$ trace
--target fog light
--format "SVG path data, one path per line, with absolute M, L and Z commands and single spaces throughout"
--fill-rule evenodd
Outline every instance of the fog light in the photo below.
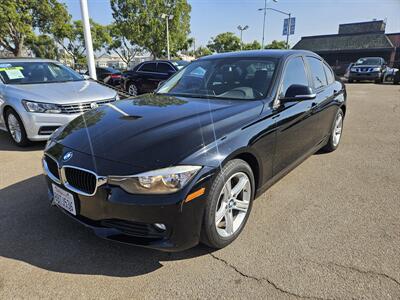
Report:
M 159 223 L 154 223 L 154 226 L 158 229 L 164 231 L 166 230 L 166 228 L 165 224 Z

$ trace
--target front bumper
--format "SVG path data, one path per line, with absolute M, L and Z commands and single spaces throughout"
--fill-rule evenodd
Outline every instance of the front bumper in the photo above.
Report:
M 24 125 L 27 135 L 28 139 L 32 141 L 43 141 L 47 140 L 55 129 L 68 123 L 80 115 L 78 114 L 61 114 L 39 113 L 32 113 L 28 112 L 24 110 L 18 111 Z
M 350 72 L 348 78 L 350 80 L 359 80 L 374 81 L 381 78 L 382 77 L 382 73 L 380 72 L 368 72 L 364 73 L 360 72 Z
M 53 200 L 53 188 L 54 184 L 73 194 L 77 214 L 75 216 L 60 208 L 64 213 L 90 228 L 100 237 L 119 242 L 166 251 L 181 251 L 197 245 L 199 241 L 203 216 L 207 195 L 213 172 L 212 168 L 204 167 L 184 189 L 176 193 L 167 195 L 136 195 L 130 194 L 118 187 L 105 184 L 99 187 L 93 196 L 86 196 L 75 193 L 64 186 L 55 182 L 46 174 L 49 198 Z M 187 195 L 204 187 L 206 193 L 189 202 L 184 201 Z M 165 224 L 166 231 L 161 230 L 153 224 Z

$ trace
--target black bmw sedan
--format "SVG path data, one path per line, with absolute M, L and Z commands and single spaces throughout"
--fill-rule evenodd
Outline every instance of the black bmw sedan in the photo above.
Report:
M 330 67 L 315 53 L 304 51 L 267 50 L 230 53 L 208 56 L 193 62 L 175 74 L 154 93 L 109 104 L 87 112 L 53 134 L 45 149 L 43 164 L 48 183 L 48 191 L 51 202 L 72 218 L 93 229 L 97 235 L 115 241 L 168 251 L 180 251 L 194 246 L 201 241 L 211 247 L 220 248 L 227 246 L 241 233 L 251 212 L 253 200 L 309 156 L 321 149 L 327 152 L 336 151 L 340 141 L 346 109 L 346 91 L 344 85 L 336 79 Z

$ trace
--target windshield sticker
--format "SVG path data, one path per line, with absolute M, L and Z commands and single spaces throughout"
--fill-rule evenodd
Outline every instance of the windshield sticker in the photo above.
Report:
M 20 79 L 24 78 L 24 76 L 21 71 L 20 69 L 14 68 L 10 68 L 5 70 L 4 70 L 7 75 L 9 79 L 9 80 Z

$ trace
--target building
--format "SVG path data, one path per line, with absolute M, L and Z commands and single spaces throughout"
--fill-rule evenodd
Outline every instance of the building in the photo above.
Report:
M 99 56 L 95 58 L 95 63 L 97 67 L 111 67 L 117 69 L 124 70 L 133 68 L 135 66 L 140 63 L 144 61 L 150 60 L 152 58 L 148 55 L 140 56 L 135 56 L 130 63 L 129 66 L 116 54 L 110 54 L 104 53 Z
M 338 34 L 334 34 L 302 37 L 300 41 L 292 49 L 299 49 L 310 50 L 317 53 L 329 63 L 339 75 L 343 74 L 349 64 L 356 61 L 361 57 L 375 56 L 376 57 L 382 57 L 387 61 L 390 66 L 397 66 L 400 62 L 400 33 L 385 33 L 386 23 L 382 20 L 376 20 L 372 21 L 344 24 L 340 24 Z

